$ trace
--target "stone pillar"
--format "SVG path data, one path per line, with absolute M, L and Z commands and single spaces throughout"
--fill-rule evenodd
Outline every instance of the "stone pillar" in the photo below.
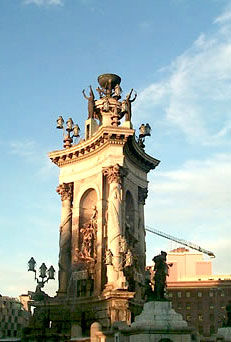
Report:
M 57 187 L 57 191 L 61 196 L 62 203 L 61 220 L 60 229 L 59 252 L 59 286 L 58 295 L 66 294 L 71 270 L 71 244 L 72 214 L 72 210 L 73 188 L 73 183 L 63 183 Z
M 138 195 L 139 213 L 139 226 L 140 242 L 139 240 L 140 247 L 140 251 L 142 255 L 142 266 L 141 264 L 143 270 L 145 270 L 146 261 L 145 258 L 146 254 L 145 233 L 144 211 L 145 200 L 146 200 L 148 194 L 148 190 L 149 189 L 145 188 L 138 187 Z
M 120 243 L 122 232 L 122 178 L 126 175 L 126 171 L 120 165 L 116 164 L 115 166 L 111 166 L 107 168 L 104 168 L 103 173 L 107 178 L 109 186 L 108 207 L 107 238 L 108 236 L 107 252 L 111 253 L 112 258 L 112 262 L 107 262 L 107 271 L 108 285 L 110 285 L 115 289 L 121 289 L 119 288 L 127 289 L 126 279 L 123 273 L 123 268 L 120 251 Z

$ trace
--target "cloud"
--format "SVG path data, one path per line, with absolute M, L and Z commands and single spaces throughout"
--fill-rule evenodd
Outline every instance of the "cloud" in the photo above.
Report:
M 10 142 L 10 152 L 15 155 L 22 157 L 31 158 L 35 153 L 36 145 L 34 141 L 30 140 L 22 140 L 18 141 L 14 140 L 16 141 Z
M 22 140 L 16 140 L 9 143 L 9 153 L 16 156 L 20 159 L 25 161 L 36 167 L 35 175 L 36 175 L 41 179 L 47 179 L 53 177 L 57 177 L 58 169 L 49 159 L 46 151 L 42 149 L 40 145 L 39 145 L 33 140 L 24 139 Z
M 175 236 L 197 244 L 206 249 L 214 252 L 218 256 L 215 264 L 217 272 L 219 268 L 224 272 L 228 272 L 228 263 L 224 264 L 224 254 L 221 247 L 226 246 L 227 258 L 231 259 L 231 251 L 228 247 L 228 243 L 231 239 L 231 233 L 230 229 L 231 215 L 230 211 L 231 195 L 230 191 L 231 187 L 231 153 L 217 154 L 209 159 L 201 160 L 192 160 L 188 161 L 178 169 L 166 172 L 161 172 L 154 177 L 152 177 L 146 209 L 146 224 L 152 227 Z M 150 246 L 154 245 L 155 236 L 147 235 L 150 241 Z M 165 238 L 158 243 L 166 245 Z
M 205 145 L 209 145 L 230 144 L 231 122 L 231 96 L 231 25 L 230 21 L 231 15 L 231 11 L 227 11 L 214 21 L 213 28 L 213 32 L 207 34 L 202 33 L 192 45 L 191 47 L 175 59 L 171 64 L 158 71 L 163 75 L 162 81 L 152 83 L 140 93 L 136 103 L 134 105 L 134 112 L 136 112 L 136 116 L 151 121 L 154 113 L 160 125 L 182 133 L 190 143 L 199 143 Z
M 24 0 L 24 4 L 26 5 L 33 4 L 39 6 L 61 6 L 63 5 L 63 1 L 61 0 Z

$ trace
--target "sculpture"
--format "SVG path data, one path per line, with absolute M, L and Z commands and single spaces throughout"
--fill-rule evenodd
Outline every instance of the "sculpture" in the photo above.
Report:
M 100 98 L 102 98 L 104 94 L 106 97 L 110 97 L 112 93 L 112 82 L 110 78 L 106 83 L 104 87 L 102 88 L 99 87 L 96 89 L 99 94 Z
M 103 109 L 105 112 L 109 112 L 109 101 L 107 97 L 106 97 L 103 104 Z
M 122 90 L 119 84 L 116 84 L 115 89 L 114 87 L 114 92 L 113 97 L 117 99 L 118 100 L 122 97 L 120 96 L 122 91 Z
M 154 301 L 155 299 L 154 293 L 151 285 L 150 276 L 150 272 L 148 269 L 145 273 L 145 278 L 144 291 L 145 301 L 147 302 Z
M 95 104 L 95 99 L 93 91 L 91 85 L 90 88 L 90 93 L 89 97 L 85 95 L 85 90 L 84 88 L 82 92 L 84 96 L 88 101 L 88 119 L 90 118 L 94 118 Z
M 137 93 L 135 93 L 135 95 L 133 99 L 131 101 L 131 97 L 133 90 L 132 88 L 130 92 L 126 97 L 126 108 L 125 121 L 130 121 L 131 119 L 131 114 L 132 116 L 131 109 L 131 103 L 134 102 L 137 96 Z
M 108 265 L 112 265 L 113 264 L 112 261 L 113 255 L 110 249 L 108 250 L 106 250 L 105 255 L 105 264 Z
M 131 267 L 133 264 L 133 256 L 130 249 L 129 248 L 125 257 L 125 267 Z
M 173 265 L 171 264 L 167 265 L 166 259 L 167 253 L 161 250 L 161 254 L 154 257 L 153 260 L 155 262 L 154 271 L 155 271 L 154 280 L 155 284 L 154 285 L 154 294 L 155 300 L 165 300 L 166 276 L 167 278 L 168 272 L 168 268 Z
M 81 240 L 81 249 L 80 249 L 78 257 L 82 259 L 86 259 L 91 260 L 95 258 L 95 243 L 97 227 L 97 216 L 98 212 L 96 206 L 94 206 L 93 209 L 93 213 L 88 223 L 84 224 L 82 228 L 80 228 Z

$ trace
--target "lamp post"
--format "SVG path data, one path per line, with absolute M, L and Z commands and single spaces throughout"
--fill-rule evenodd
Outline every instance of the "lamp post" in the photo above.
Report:
M 34 272 L 35 278 L 35 279 L 37 282 L 36 293 L 41 292 L 41 288 L 43 288 L 45 284 L 46 283 L 50 280 L 54 280 L 55 279 L 54 274 L 55 276 L 55 270 L 52 264 L 48 270 L 44 262 L 39 268 L 39 275 L 37 278 L 37 272 L 35 268 L 36 264 L 36 262 L 32 256 L 31 258 L 28 262 L 28 271 L 30 271 Z
M 65 133 L 64 122 L 64 120 L 62 116 L 59 116 L 57 120 L 57 124 L 56 128 L 59 129 L 63 129 L 63 133 L 64 141 L 63 139 L 64 144 L 64 148 L 68 148 L 72 146 L 74 136 L 75 138 L 79 137 L 80 128 L 79 128 L 78 124 L 74 124 L 72 118 L 69 118 L 66 122 L 66 132 L 68 133 Z M 73 133 L 71 137 L 71 132 Z

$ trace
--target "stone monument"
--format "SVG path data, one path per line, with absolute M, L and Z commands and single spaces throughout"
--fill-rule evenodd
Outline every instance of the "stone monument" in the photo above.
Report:
M 59 260 L 59 286 L 56 297 L 46 299 L 46 307 L 49 312 L 50 329 L 46 335 L 58 334 L 60 341 L 71 337 L 71 331 L 79 335 L 81 330 L 82 336 L 89 336 L 92 323 L 97 321 L 103 329 L 110 329 L 114 322 L 121 321 L 130 324 L 142 310 L 145 292 L 145 242 L 144 207 L 148 192 L 147 173 L 158 165 L 160 161 L 145 153 L 144 149 L 137 141 L 131 120 L 132 116 L 132 103 L 136 98 L 137 94 L 132 89 L 125 98 L 121 99 L 122 90 L 120 86 L 121 81 L 120 77 L 114 74 L 105 74 L 98 77 L 99 86 L 96 90 L 100 96 L 97 100 L 91 86 L 89 92 L 83 90 L 84 97 L 88 102 L 88 114 L 85 123 L 85 137 L 75 144 L 70 136 L 73 122 L 69 123 L 68 134 L 64 139 L 64 149 L 51 152 L 49 156 L 52 162 L 60 168 L 59 184 L 57 190 L 61 200 L 61 212 Z M 34 301 L 35 313 L 44 310 L 44 303 Z M 62 128 L 63 119 L 59 116 L 58 128 Z M 78 342 L 82 337 L 78 336 Z

